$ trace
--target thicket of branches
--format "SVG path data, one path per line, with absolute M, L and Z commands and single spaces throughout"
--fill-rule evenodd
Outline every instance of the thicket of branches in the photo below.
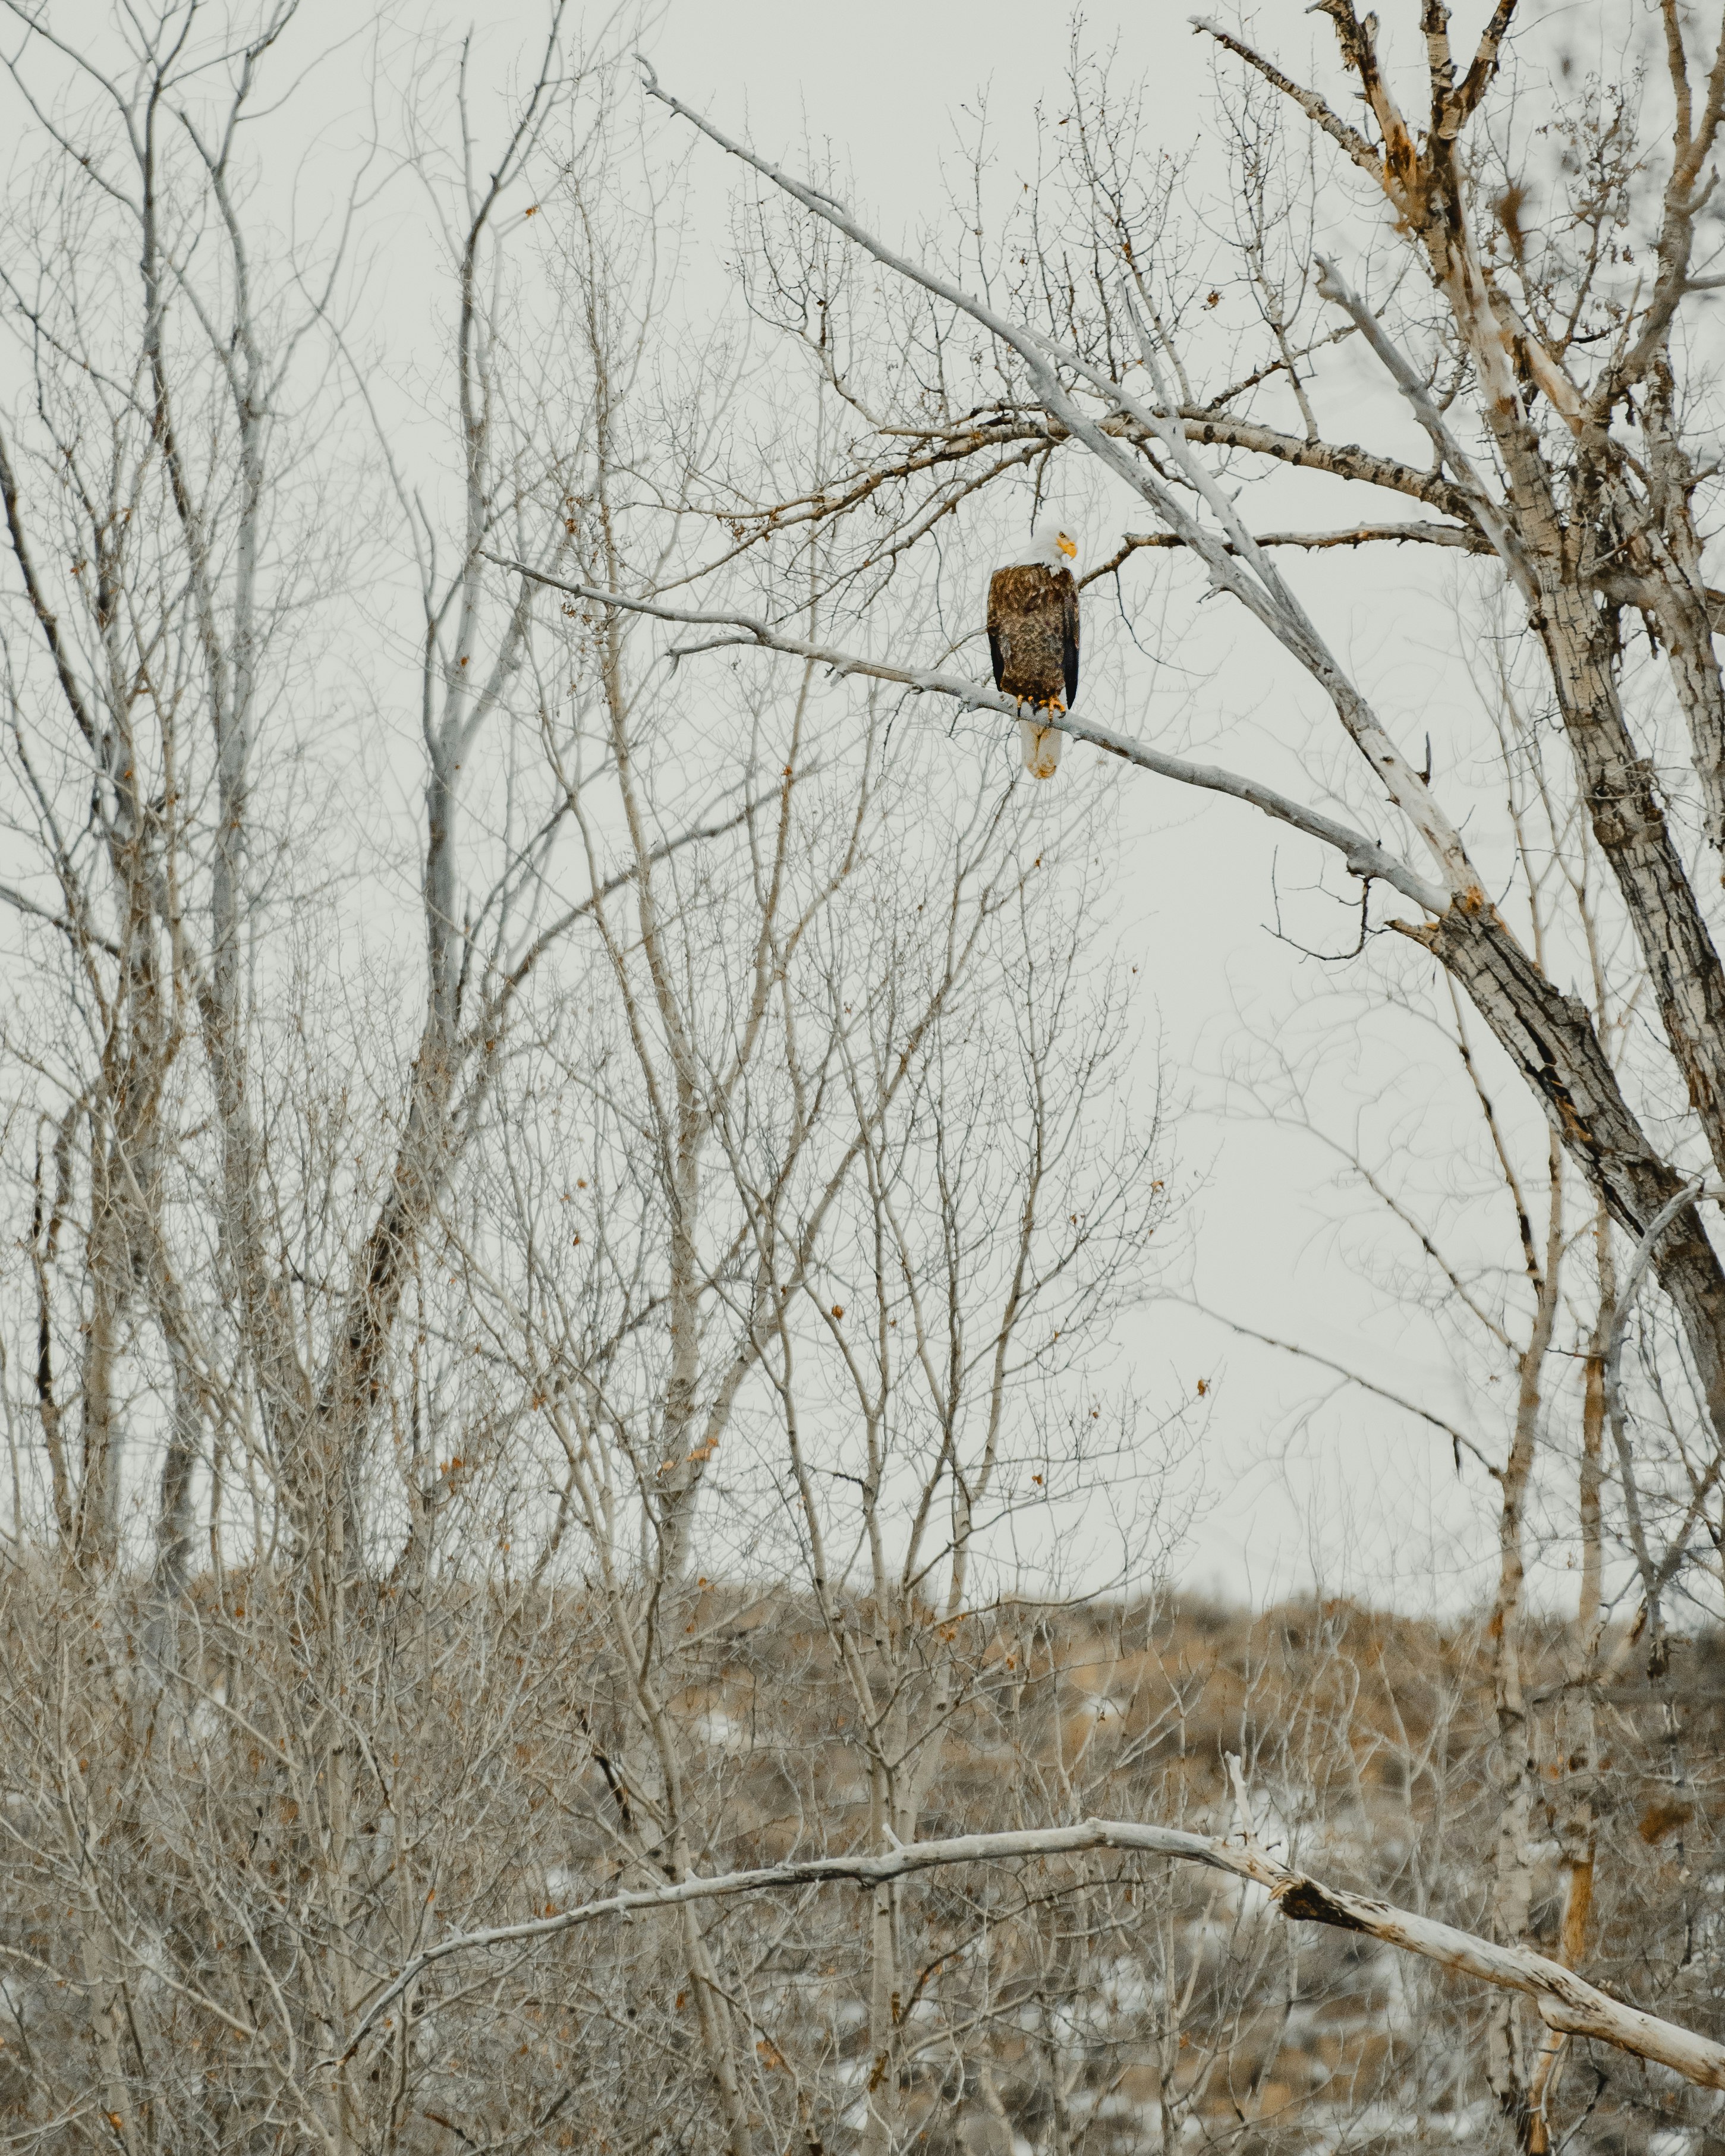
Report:
M 1718 471 L 1711 356 L 1725 44 L 1678 6 L 1600 10 L 1634 65 L 1602 74 L 1499 5 L 1476 52 L 1452 56 L 1440 8 L 1391 29 L 1330 0 L 1332 93 L 1219 25 L 1214 140 L 1182 167 L 1128 88 L 1078 51 L 1037 172 L 998 220 L 980 155 L 974 205 L 911 259 L 835 197 L 720 134 L 691 87 L 637 72 L 558 0 L 520 85 L 493 96 L 478 46 L 373 55 L 377 116 L 331 218 L 271 209 L 271 126 L 308 58 L 293 0 L 234 23 L 193 0 L 85 31 L 11 0 L 12 213 L 0 250 L 7 964 L 1 1347 L 9 1483 L 0 1604 L 0 2102 L 15 2146 L 158 2148 L 1274 2148 L 1704 2145 L 1722 2089 L 1716 1646 L 1725 1456 L 1725 1284 L 1702 1209 L 1725 1163 L 1725 984 L 1713 941 L 1725 825 L 1725 716 L 1707 556 Z M 985 567 L 1051 495 L 1105 529 L 1075 733 L 1155 780 L 1226 793 L 1317 849 L 1358 930 L 1344 992 L 1438 1070 L 1437 1184 L 1329 1081 L 1332 1035 L 1248 1046 L 1232 1074 L 1254 1111 L 1319 1137 L 1408 1243 L 1399 1290 L 1430 1309 L 1471 1388 L 1466 1413 L 1375 1385 L 1475 1477 L 1497 1539 L 1491 1607 L 1446 1630 L 1331 1606 L 1235 1622 L 1158 1597 L 1188 1421 L 1121 1358 L 1124 1319 L 1163 1286 L 1179 1166 L 1136 1055 L 1142 977 L 1116 939 L 1109 764 L 1031 784 L 978 654 Z M 1472 705 L 1423 760 L 1326 635 L 1334 564 L 1384 543 L 1442 566 L 1478 666 Z M 1133 634 L 1175 643 L 1210 596 L 1341 724 L 1234 770 L 1175 753 L 1134 706 Z M 738 303 L 724 331 L 689 333 L 677 158 L 739 159 Z M 381 222 L 434 259 L 433 323 L 404 368 L 362 300 Z M 1529 1606 L 1538 1507 L 1578 1556 L 1573 1604 Z M 1265 473 L 1316 490 L 1309 522 L 1259 516 Z

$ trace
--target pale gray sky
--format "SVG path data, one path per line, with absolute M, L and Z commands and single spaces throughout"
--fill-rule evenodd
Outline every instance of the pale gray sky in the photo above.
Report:
M 1349 921 L 1301 899 L 1313 859 L 1248 809 L 1134 776 L 1127 782 L 1114 911 L 1153 985 L 1157 1034 L 1145 1045 L 1144 1083 L 1160 1068 L 1175 1106 L 1182 1161 L 1196 1185 L 1170 1287 L 1267 1334 L 1301 1342 L 1477 1430 L 1488 1453 L 1501 1449 L 1496 1395 L 1467 1392 L 1431 1330 L 1388 1291 L 1399 1250 L 1369 1204 L 1340 1188 L 1335 1157 L 1310 1142 L 1219 1112 L 1219 1074 L 1258 1035 L 1343 1047 L 1348 1084 L 1363 1115 L 1432 1137 L 1432 1116 L 1466 1111 L 1445 1093 L 1454 1074 L 1423 1069 L 1413 1034 L 1356 1027 L 1358 1011 L 1328 1000 L 1359 975 L 1309 960 L 1273 934 L 1280 902 L 1291 933 L 1339 951 L 1352 939 Z M 1122 1346 L 1149 1401 L 1207 1384 L 1200 1475 L 1205 1497 L 1179 1562 L 1190 1583 L 1262 1600 L 1309 1584 L 1413 1604 L 1472 1599 L 1493 1550 L 1492 1512 L 1476 1466 L 1456 1476 L 1446 1440 L 1425 1424 L 1170 1303 L 1145 1314 Z M 1066 12 L 1029 0 L 883 0 L 867 10 L 824 0 L 663 0 L 639 38 L 665 86 L 769 156 L 799 166 L 807 144 L 829 153 L 858 210 L 895 243 L 941 224 L 984 99 L 1000 184 L 1034 156 L 1031 120 L 1039 100 L 1058 107 L 1070 29 Z M 1255 625 L 1216 605 L 1200 629 L 1141 673 L 1146 706 L 1117 716 L 1317 798 L 1340 768 L 1326 716 Z M 1321 622 L 1409 744 L 1428 729 L 1457 758 L 1478 727 L 1431 562 L 1332 556 L 1295 572 Z M 1150 106 L 1175 153 L 1199 137 L 1218 93 L 1207 42 L 1192 34 L 1188 0 L 1098 0 L 1084 11 L 1086 46 L 1151 88 Z M 736 167 L 706 143 L 693 145 L 685 270 L 695 310 L 721 304 Z M 542 0 L 495 0 L 480 18 L 454 5 L 396 15 L 400 37 L 474 28 L 475 75 L 500 85 L 542 35 Z M 1407 423 L 1394 399 L 1357 368 L 1332 387 L 1331 425 L 1390 444 Z M 1297 7 L 1282 7 L 1260 26 L 1283 60 L 1306 69 L 1323 26 Z M 334 142 L 361 116 L 357 72 L 339 59 L 317 84 Z M 392 306 L 415 304 L 413 234 L 403 225 L 403 250 L 378 258 Z M 1318 522 L 1335 508 L 1309 480 L 1270 481 L 1266 498 Z M 1158 595 L 1154 570 L 1127 588 L 1154 646 Z M 1119 523 L 1085 535 L 1091 557 L 1116 544 Z M 333 0 L 313 0 L 338 36 L 344 16 Z M 1459 38 L 1483 5 L 1457 8 Z
M 1194 1194 L 1170 1286 L 1272 1336 L 1298 1340 L 1464 1422 L 1478 1413 L 1481 1444 L 1499 1449 L 1495 1400 L 1467 1394 L 1431 1333 L 1387 1291 L 1395 1252 L 1319 1147 L 1221 1113 L 1219 1075 L 1253 1030 L 1275 1042 L 1342 1046 L 1358 1111 L 1380 1126 L 1399 1115 L 1411 1145 L 1441 1134 L 1450 1073 L 1424 1070 L 1411 1033 L 1366 1027 L 1330 996 L 1360 976 L 1310 961 L 1273 934 L 1279 893 L 1291 932 L 1343 949 L 1352 925 L 1300 895 L 1313 859 L 1248 809 L 1137 776 L 1127 778 L 1111 911 L 1152 983 L 1159 1029 L 1144 1050 L 1147 1086 L 1160 1060 Z M 866 10 L 835 0 L 664 0 L 640 38 L 666 86 L 770 155 L 800 162 L 805 142 L 828 146 L 860 210 L 896 241 L 945 219 L 944 173 L 956 177 L 983 95 L 1001 182 L 1034 154 L 1030 120 L 1039 99 L 1058 105 L 1070 28 L 1064 9 L 1025 0 L 880 0 Z M 1349 1394 L 1309 1412 L 1331 1380 L 1173 1305 L 1138 1320 L 1123 1346 L 1149 1399 L 1207 1383 L 1203 1512 L 1181 1560 L 1189 1580 L 1261 1599 L 1310 1583 L 1414 1603 L 1471 1596 L 1492 1540 L 1478 1468 L 1457 1479 L 1445 1440 L 1405 1414 Z M 1177 650 L 1159 644 L 1157 567 L 1125 585 L 1158 663 L 1123 674 L 1142 706 L 1113 715 L 1318 798 L 1338 766 L 1313 694 L 1239 611 L 1212 605 Z M 1327 556 L 1294 572 L 1319 619 L 1409 747 L 1429 728 L 1452 769 L 1478 729 L 1432 564 Z M 1215 94 L 1207 44 L 1189 30 L 1187 0 L 1093 0 L 1083 37 L 1127 78 L 1143 77 L 1168 149 L 1183 151 L 1201 130 Z M 337 0 L 306 0 L 326 58 L 280 123 L 302 156 L 301 213 L 340 197 L 336 167 L 366 131 L 365 42 Z M 719 301 L 735 167 L 707 144 L 691 145 L 688 290 Z M 544 0 L 494 0 L 473 22 L 475 77 L 498 85 L 543 34 Z M 378 306 L 430 315 L 430 300 L 413 289 L 430 257 L 405 210 L 370 242 Z M 1332 424 L 1390 442 L 1406 423 L 1394 398 L 1340 362 L 1329 385 Z M 470 17 L 442 1 L 393 11 L 393 72 Z M 1305 68 L 1322 25 L 1296 6 L 1281 6 L 1261 25 L 1284 60 Z M 1324 521 L 1313 493 L 1277 481 L 1272 499 Z M 1127 511 L 1085 536 L 1091 558 L 1111 549 Z
M 1245 1012 L 1273 1032 L 1333 982 L 1273 937 L 1272 864 L 1286 877 L 1290 849 L 1249 811 L 1138 779 L 1117 870 L 1121 921 L 1142 943 L 1162 1020 L 1161 1057 L 1172 1091 L 1200 1103 L 1180 1135 L 1188 1166 L 1204 1171 L 1192 1217 L 1193 1294 L 1263 1332 L 1307 1342 L 1452 1414 L 1467 1407 L 1431 1340 L 1348 1264 L 1336 1219 L 1358 1209 L 1335 1197 L 1333 1161 L 1309 1144 L 1204 1112 Z M 1058 101 L 1070 24 L 1064 11 L 1024 0 L 890 0 L 865 11 L 823 0 L 674 0 L 649 47 L 665 84 L 770 155 L 793 158 L 807 133 L 854 174 L 855 198 L 896 239 L 942 208 L 942 173 L 959 171 L 961 113 L 983 91 L 999 161 L 1010 165 L 1038 99 Z M 1317 1576 L 1329 1587 L 1448 1602 L 1474 1592 L 1489 1543 L 1477 1469 L 1460 1486 L 1445 1441 L 1408 1416 L 1348 1394 L 1307 1423 L 1301 1411 L 1328 1380 L 1178 1309 L 1148 1315 L 1133 1346 L 1147 1384 L 1219 1383 L 1205 1444 L 1209 1507 L 1194 1529 L 1182 1567 L 1191 1581 L 1264 1598 Z M 1432 663 L 1446 625 L 1439 610 L 1413 600 L 1410 565 L 1352 562 L 1324 588 L 1324 626 L 1423 727 L 1459 689 L 1454 668 Z M 1152 85 L 1172 151 L 1193 141 L 1215 92 L 1205 41 L 1191 33 L 1189 0 L 1101 1 L 1085 9 L 1086 44 Z M 1237 619 L 1224 631 L 1233 661 L 1207 681 L 1215 653 L 1191 654 L 1199 685 L 1181 722 L 1202 737 L 1221 732 L 1224 709 L 1279 729 L 1266 690 L 1286 678 L 1256 630 Z M 1303 64 L 1324 26 L 1296 7 L 1280 7 L 1260 19 L 1281 57 Z M 723 192 L 736 178 L 716 154 L 697 162 L 702 185 Z M 1364 1051 L 1359 1070 L 1368 1092 L 1389 1065 Z

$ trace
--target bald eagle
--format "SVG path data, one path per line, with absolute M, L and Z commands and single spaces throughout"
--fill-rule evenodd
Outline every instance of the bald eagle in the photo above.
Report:
M 1064 712 L 1071 707 L 1077 689 L 1080 632 L 1078 591 L 1069 563 L 1076 556 L 1076 543 L 1065 531 L 1051 524 L 1040 526 L 1024 559 L 996 570 L 988 586 L 988 625 L 995 685 L 1005 694 L 1041 710 Z M 1024 766 L 1039 779 L 1051 778 L 1059 762 L 1063 735 L 1028 716 L 1019 721 Z

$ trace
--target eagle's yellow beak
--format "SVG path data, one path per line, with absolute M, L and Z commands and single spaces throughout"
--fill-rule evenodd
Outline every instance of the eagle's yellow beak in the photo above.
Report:
M 1057 543 L 1060 552 L 1069 558 L 1076 558 L 1077 549 L 1076 543 L 1063 533 L 1058 536 Z

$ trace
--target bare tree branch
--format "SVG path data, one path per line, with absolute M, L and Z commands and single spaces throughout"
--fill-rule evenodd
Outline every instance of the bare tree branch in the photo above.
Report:
M 1549 2027 L 1588 2036 L 1671 2068 L 1700 2086 L 1725 2089 L 1725 2047 L 1609 1996 L 1559 1964 L 1525 1948 L 1502 1945 L 1373 1898 L 1328 1887 L 1276 1860 L 1253 1839 L 1209 1838 L 1178 1830 L 1136 1822 L 1088 1820 L 1075 1826 L 968 1835 L 919 1843 L 882 1855 L 814 1858 L 609 1895 L 552 1916 L 449 1937 L 412 1958 L 369 2002 L 331 2066 L 349 2059 L 372 2028 L 427 1969 L 453 1956 L 494 1948 L 529 1946 L 594 1921 L 809 1886 L 843 1883 L 874 1887 L 945 1866 L 1042 1859 L 1108 1849 L 1198 1864 L 1266 1887 L 1285 1917 L 1363 1933 L 1467 1977 L 1529 1996 Z
M 1071 712 L 1038 714 L 1044 724 L 1162 777 L 1242 800 L 1341 853 L 1351 874 L 1384 881 L 1430 913 L 1440 912 L 1447 902 L 1444 894 L 1370 838 L 1259 783 L 1219 768 L 1180 759 Z M 902 668 L 783 634 L 765 622 L 746 615 L 672 608 L 655 601 L 560 581 L 517 561 L 491 557 L 525 578 L 590 603 L 632 612 L 677 624 L 732 632 L 693 649 L 706 649 L 741 644 L 811 661 L 843 676 L 854 675 L 894 683 L 916 693 L 950 696 L 963 709 L 993 711 L 1016 719 L 1023 715 L 1016 702 L 988 685 L 930 670 Z

